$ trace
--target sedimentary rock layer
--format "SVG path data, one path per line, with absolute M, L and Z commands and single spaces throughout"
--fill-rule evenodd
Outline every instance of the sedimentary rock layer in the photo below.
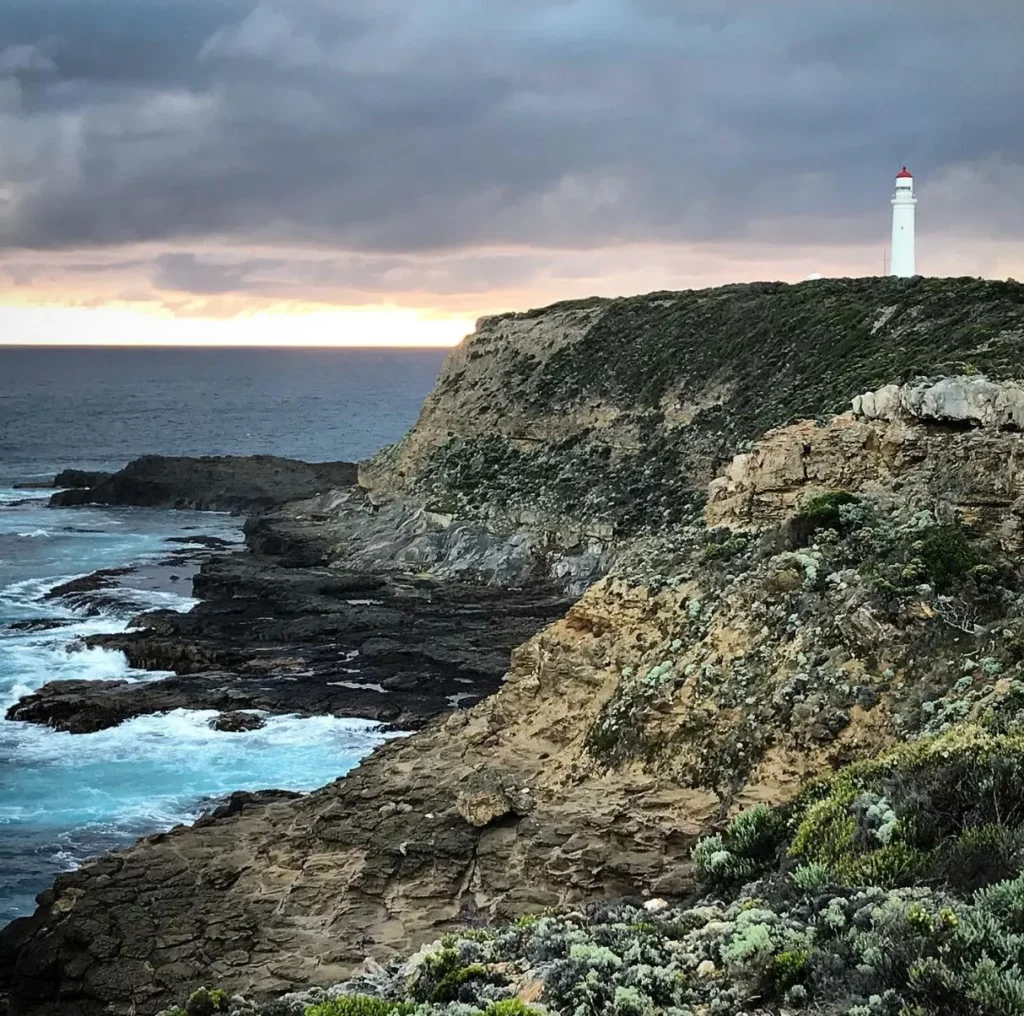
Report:
M 724 473 L 709 486 L 708 521 L 711 525 L 760 526 L 786 518 L 817 493 L 838 489 L 867 494 L 925 508 L 934 508 L 969 523 L 998 528 L 1008 549 L 1021 549 L 1020 521 L 1024 514 L 1024 445 L 1020 431 L 1024 418 L 1024 386 L 1017 382 L 996 383 L 980 377 L 954 377 L 938 381 L 889 386 L 854 398 L 852 411 L 822 423 L 807 421 L 768 433 L 749 453 L 736 456 Z

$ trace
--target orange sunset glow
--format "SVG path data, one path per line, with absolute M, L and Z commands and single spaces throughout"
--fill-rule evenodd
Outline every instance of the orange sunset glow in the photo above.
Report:
M 0 259 L 9 277 L 23 280 L 0 294 L 0 343 L 21 345 L 344 346 L 442 347 L 454 345 L 472 331 L 478 317 L 508 310 L 523 310 L 564 299 L 625 295 L 664 289 L 695 288 L 763 279 L 797 282 L 815 276 L 860 276 L 881 273 L 883 252 L 877 245 L 817 246 L 799 250 L 754 242 L 740 251 L 725 245 L 686 246 L 634 245 L 592 251 L 480 252 L 481 260 L 513 258 L 538 263 L 535 271 L 521 282 L 487 291 L 461 292 L 446 283 L 430 293 L 428 284 L 457 270 L 446 257 L 420 261 L 409 275 L 410 291 L 393 293 L 385 303 L 373 288 L 351 289 L 339 278 L 336 299 L 331 299 L 331 286 L 321 283 L 303 300 L 300 284 L 282 286 L 284 298 L 275 298 L 272 288 L 204 294 L 162 290 L 147 279 L 123 275 L 118 267 L 88 272 L 64 262 L 46 274 L 17 269 L 17 258 Z M 972 238 L 956 243 L 955 238 L 926 235 L 921 245 L 929 274 L 1024 277 L 1024 256 L 1018 243 Z

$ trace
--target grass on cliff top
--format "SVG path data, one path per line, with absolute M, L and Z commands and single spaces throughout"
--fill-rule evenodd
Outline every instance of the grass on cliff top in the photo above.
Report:
M 1024 343 L 1024 286 L 1014 281 L 910 278 L 824 279 L 800 284 L 760 283 L 678 293 L 658 293 L 609 301 L 582 341 L 565 345 L 540 366 L 523 393 L 536 409 L 597 395 L 617 404 L 655 406 L 668 390 L 696 397 L 715 382 L 734 385 L 723 426 L 749 438 L 792 419 L 844 410 L 854 395 L 884 384 L 920 375 L 980 371 L 997 378 L 1018 375 Z

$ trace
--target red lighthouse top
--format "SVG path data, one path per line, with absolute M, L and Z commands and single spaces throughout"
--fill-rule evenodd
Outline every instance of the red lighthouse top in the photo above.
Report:
M 913 178 L 913 174 L 909 172 L 906 166 L 903 166 L 902 170 L 896 175 L 896 179 L 907 178 Z

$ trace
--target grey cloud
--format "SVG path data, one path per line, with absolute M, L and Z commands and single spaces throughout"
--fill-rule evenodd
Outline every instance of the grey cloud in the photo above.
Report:
M 55 64 L 39 47 L 28 44 L 14 44 L 0 50 L 0 76 L 8 77 L 26 73 L 45 73 L 57 70 Z
M 428 293 L 440 296 L 488 292 L 495 289 L 533 283 L 552 267 L 552 259 L 532 253 L 510 254 L 436 255 L 343 254 L 318 256 L 249 257 L 186 251 L 161 254 L 145 267 L 155 289 L 162 294 L 188 293 L 212 296 L 250 294 L 273 300 L 321 299 L 328 303 L 347 299 L 385 298 L 397 293 Z
M 0 195 L 0 242 L 9 248 L 54 250 L 144 242 L 259 244 L 398 259 L 429 251 L 459 252 L 477 246 L 590 249 L 623 242 L 689 243 L 767 238 L 784 245 L 863 242 L 884 236 L 891 174 L 905 161 L 919 174 L 923 227 L 1024 235 L 1024 78 L 1018 67 L 1024 8 L 1001 0 L 859 4 L 830 0 L 526 0 L 502 4 L 467 0 L 203 0 L 131 0 L 5 0 L 0 23 L 0 53 Z M 242 256 L 234 267 L 192 255 L 170 254 L 154 269 L 156 285 L 202 293 L 318 286 L 315 256 L 287 269 Z M 367 263 L 337 255 L 326 270 L 336 286 L 359 278 Z M 463 285 L 473 288 L 508 265 L 462 262 Z M 415 260 L 422 280 L 449 285 Z

